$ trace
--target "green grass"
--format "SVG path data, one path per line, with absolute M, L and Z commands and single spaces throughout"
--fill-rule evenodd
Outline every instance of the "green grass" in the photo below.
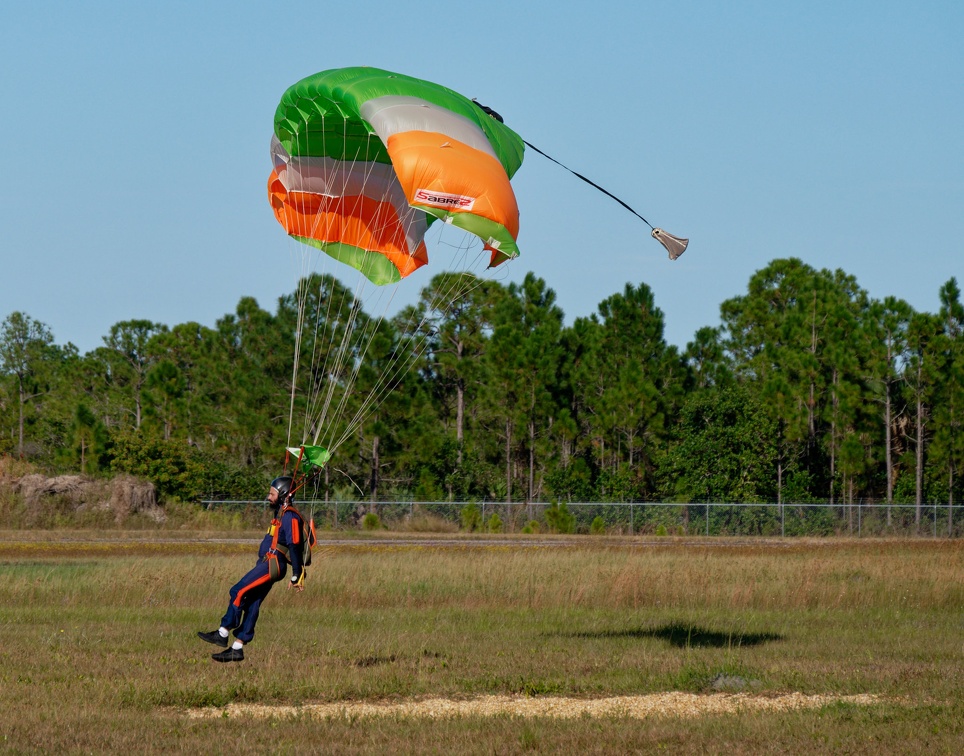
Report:
M 174 750 L 196 752 L 619 752 L 656 750 L 726 752 L 962 752 L 964 736 L 964 543 L 928 541 L 793 541 L 746 547 L 715 539 L 703 546 L 673 543 L 642 547 L 632 539 L 587 539 L 556 546 L 433 547 L 423 543 L 367 545 L 354 542 L 319 550 L 306 593 L 297 596 L 277 586 L 265 603 L 255 640 L 240 665 L 215 665 L 195 631 L 215 628 L 227 602 L 227 589 L 253 562 L 254 544 L 139 541 L 145 534 L 94 545 L 52 537 L 27 543 L 11 532 L 0 535 L 0 750 L 60 752 Z M 190 720 L 183 709 L 232 703 L 282 704 L 496 693 L 593 697 L 677 690 L 708 693 L 719 676 L 742 679 L 754 693 L 874 693 L 888 700 L 870 707 L 837 704 L 806 712 L 644 720 L 465 719 L 427 722 L 401 718 L 326 722 L 302 716 L 287 720 Z

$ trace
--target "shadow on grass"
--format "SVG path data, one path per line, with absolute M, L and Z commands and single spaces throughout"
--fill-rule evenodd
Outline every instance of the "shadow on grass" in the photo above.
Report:
M 352 662 L 354 666 L 362 668 L 376 666 L 376 665 L 392 663 L 396 661 L 396 656 L 393 654 L 389 656 L 370 656 L 357 659 Z
M 592 631 L 562 634 L 566 637 L 586 639 L 639 639 L 654 638 L 665 641 L 674 646 L 681 648 L 708 647 L 716 648 L 756 646 L 764 643 L 783 640 L 783 636 L 773 633 L 722 632 L 695 626 L 689 626 L 676 623 L 654 628 L 642 628 L 623 630 L 610 630 Z

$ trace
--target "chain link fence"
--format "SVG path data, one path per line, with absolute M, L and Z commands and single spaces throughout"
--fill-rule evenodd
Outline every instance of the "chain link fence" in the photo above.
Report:
M 308 500 L 297 503 L 301 513 L 313 516 L 317 526 L 333 530 L 384 528 L 391 530 L 437 532 L 465 531 L 499 533 L 567 533 L 645 535 L 766 536 L 916 536 L 938 538 L 958 538 L 964 536 L 964 505 L 932 504 L 921 505 L 865 503 L 843 504 L 815 503 L 800 504 L 668 503 L 664 502 L 636 503 L 571 502 L 562 504 L 477 501 L 454 502 L 378 501 L 338 501 Z M 265 505 L 259 501 L 207 501 L 200 502 L 208 508 L 247 508 Z

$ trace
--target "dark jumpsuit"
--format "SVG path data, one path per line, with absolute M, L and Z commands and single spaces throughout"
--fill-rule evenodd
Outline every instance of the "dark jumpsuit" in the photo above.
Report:
M 261 605 L 274 583 L 284 578 L 290 561 L 293 577 L 300 578 L 302 570 L 302 542 L 305 536 L 303 520 L 298 512 L 292 508 L 284 508 L 280 520 L 273 519 L 267 533 L 261 542 L 257 564 L 230 589 L 230 602 L 226 613 L 221 621 L 221 626 L 228 630 L 234 630 L 235 637 L 245 644 L 250 643 L 253 638 Z

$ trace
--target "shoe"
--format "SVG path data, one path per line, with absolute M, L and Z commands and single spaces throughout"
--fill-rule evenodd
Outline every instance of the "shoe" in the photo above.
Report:
M 223 648 L 226 648 L 228 644 L 228 637 L 222 637 L 217 630 L 210 632 L 205 632 L 199 631 L 197 634 L 198 637 L 205 641 L 219 646 Z
M 223 651 L 212 655 L 212 659 L 218 662 L 227 662 L 244 661 L 244 656 L 243 649 L 238 649 L 230 648 Z

